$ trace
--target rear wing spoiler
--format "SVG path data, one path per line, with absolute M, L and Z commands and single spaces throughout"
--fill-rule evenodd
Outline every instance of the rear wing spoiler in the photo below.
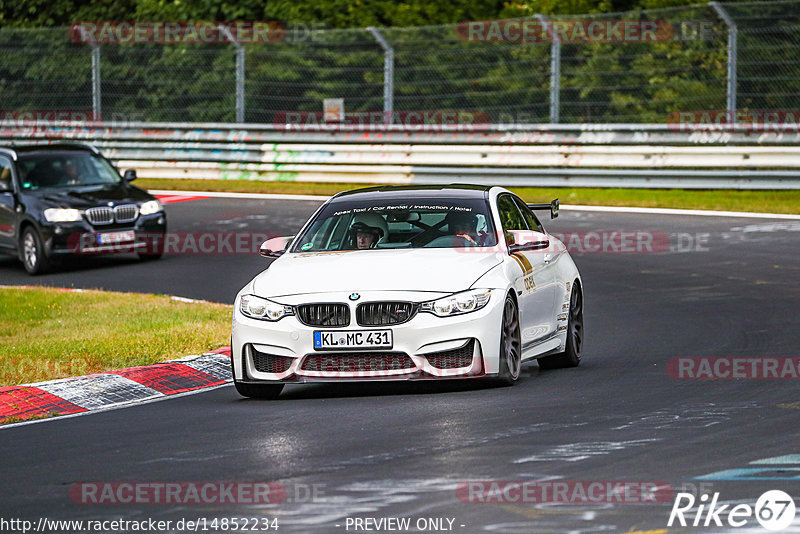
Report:
M 551 203 L 547 204 L 527 204 L 528 208 L 532 210 L 549 210 L 550 212 L 551 219 L 557 218 L 559 213 L 559 199 L 554 199 Z

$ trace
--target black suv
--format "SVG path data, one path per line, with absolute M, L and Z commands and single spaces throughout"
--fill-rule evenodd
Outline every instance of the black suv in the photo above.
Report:
M 29 273 L 36 274 L 46 271 L 59 256 L 66 254 L 90 254 L 116 252 L 136 252 L 142 259 L 154 259 L 161 256 L 166 225 L 166 216 L 160 202 L 148 193 L 130 184 L 136 177 L 135 170 L 126 171 L 124 176 L 92 146 L 78 143 L 60 143 L 43 145 L 0 147 L 0 251 L 17 255 Z

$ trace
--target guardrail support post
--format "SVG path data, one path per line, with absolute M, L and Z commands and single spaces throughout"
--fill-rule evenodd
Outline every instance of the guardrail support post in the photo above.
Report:
M 549 120 L 552 125 L 560 122 L 560 79 L 561 47 L 560 38 L 552 29 L 545 16 L 538 14 L 534 16 L 543 24 L 551 39 L 551 60 L 550 73 Z
M 235 39 L 230 32 L 229 28 L 221 24 L 220 28 L 225 36 L 236 48 L 235 85 L 235 122 L 240 124 L 245 122 L 245 51 L 244 46 Z
M 382 48 L 384 52 L 384 107 L 385 121 L 390 123 L 391 119 L 390 115 L 393 111 L 394 75 L 394 50 L 381 34 L 377 28 L 373 27 L 366 28 L 372 35 Z
M 726 107 L 730 122 L 735 123 L 736 119 L 737 99 L 737 48 L 738 28 L 734 20 L 726 10 L 716 0 L 709 3 L 724 22 L 728 29 L 727 54 L 727 100 Z

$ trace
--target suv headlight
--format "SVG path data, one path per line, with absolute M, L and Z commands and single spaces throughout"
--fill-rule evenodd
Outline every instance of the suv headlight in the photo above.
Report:
M 491 290 L 487 289 L 476 289 L 458 293 L 439 299 L 422 303 L 420 307 L 420 311 L 432 313 L 440 317 L 456 315 L 472 312 L 483 308 L 489 301 Z
M 294 315 L 292 307 L 284 305 L 259 297 L 252 295 L 242 295 L 240 303 L 240 310 L 246 316 L 251 318 L 272 321 L 277 321 L 288 315 Z
M 139 211 L 141 215 L 149 215 L 154 214 L 159 212 L 163 210 L 161 203 L 157 200 L 153 200 L 142 203 L 140 207 Z
M 45 219 L 49 222 L 53 222 L 57 223 L 62 222 L 76 222 L 82 220 L 82 213 L 80 210 L 71 208 L 48 208 L 43 211 Z

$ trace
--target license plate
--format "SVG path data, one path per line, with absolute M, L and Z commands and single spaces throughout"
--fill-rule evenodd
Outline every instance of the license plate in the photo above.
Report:
M 135 231 L 122 231 L 120 232 L 113 232 L 97 234 L 97 242 L 100 244 L 108 244 L 125 242 L 134 241 L 135 237 Z
M 336 331 L 314 331 L 314 348 L 319 350 L 346 349 L 377 348 L 391 348 L 393 344 L 392 330 L 372 330 L 342 331 L 338 330 Z

